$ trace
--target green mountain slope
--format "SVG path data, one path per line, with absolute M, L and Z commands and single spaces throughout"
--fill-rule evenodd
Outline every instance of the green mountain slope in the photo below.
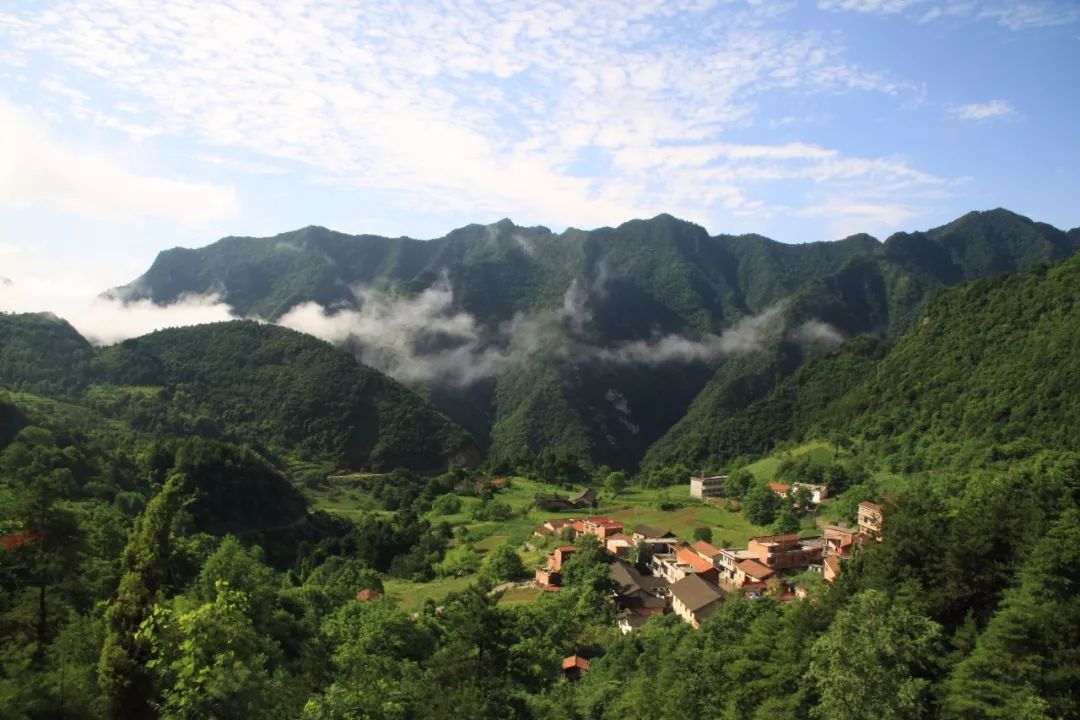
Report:
M 1080 417 L 1080 345 L 1080 255 L 1053 266 L 1039 265 L 1028 272 L 967 283 L 939 294 L 925 307 L 918 321 L 877 366 L 869 378 L 838 401 L 820 421 L 827 431 L 863 438 L 886 454 L 921 458 L 928 467 L 972 461 L 972 452 L 1006 455 L 1040 447 L 1080 451 L 1080 438 L 1073 430 Z
M 26 416 L 14 403 L 10 398 L 0 393 L 0 450 L 7 446 L 19 431 L 29 423 Z
M 683 461 L 692 456 L 701 468 L 721 468 L 737 458 L 761 456 L 768 453 L 777 441 L 802 439 L 827 417 L 828 408 L 842 395 L 865 380 L 886 352 L 888 346 L 877 337 L 867 335 L 855 338 L 830 353 L 809 359 L 787 377 L 775 383 L 764 397 L 752 402 L 724 400 L 715 401 L 718 406 L 733 408 L 725 417 L 707 422 L 682 422 L 674 428 L 669 442 L 654 446 L 644 460 L 648 466 L 661 467 Z M 733 393 L 744 386 L 742 382 L 726 383 Z M 708 455 L 701 456 L 699 448 L 709 448 Z M 696 405 L 687 417 L 692 420 Z
M 445 306 L 424 309 L 433 317 L 472 323 L 465 339 L 413 328 L 404 340 L 396 334 L 392 341 L 410 349 L 406 363 L 423 362 L 464 342 L 471 351 L 454 360 L 458 375 L 497 353 L 501 361 L 461 382 L 430 374 L 410 375 L 385 357 L 372 322 L 347 345 L 388 372 L 395 372 L 504 460 L 545 449 L 624 467 L 635 465 L 654 444 L 649 462 L 697 461 L 715 454 L 706 441 L 720 421 L 761 399 L 817 350 L 772 345 L 746 359 L 699 353 L 676 361 L 612 362 L 610 358 L 629 343 L 649 343 L 672 336 L 700 342 L 784 301 L 788 329 L 793 332 L 805 321 L 825 322 L 844 338 L 866 333 L 895 335 L 908 327 L 927 298 L 942 287 L 991 274 L 1021 270 L 1036 262 L 1060 259 L 1080 245 L 1080 238 L 1003 210 L 969 214 L 939 229 L 893 235 L 884 244 L 865 234 L 839 241 L 789 245 L 755 235 L 710 237 L 702 227 L 664 215 L 591 231 L 517 227 L 507 219 L 489 226 L 471 225 L 430 241 L 347 235 L 313 227 L 268 238 L 226 238 L 200 250 L 174 249 L 161 254 L 144 276 L 114 294 L 169 304 L 188 293 L 217 293 L 240 314 L 276 319 L 302 303 L 363 310 L 364 301 L 379 309 L 388 334 L 398 331 L 395 313 L 415 312 L 433 298 L 419 293 L 449 285 Z
M 479 452 L 467 434 L 407 389 L 379 373 L 362 366 L 347 353 L 315 338 L 279 327 L 246 321 L 240 321 L 161 331 L 103 349 L 93 363 L 99 379 L 117 385 L 162 386 L 162 401 L 191 416 L 201 415 L 243 441 L 311 458 L 330 457 L 352 468 L 386 469 L 399 466 L 425 470 L 443 468 L 450 462 L 476 462 Z
M 853 258 L 835 272 L 808 281 L 793 294 L 787 312 L 792 318 L 823 321 L 848 337 L 864 334 L 897 335 L 911 326 L 927 299 L 944 287 L 980 277 L 1023 270 L 1038 262 L 1065 258 L 1077 248 L 1077 237 L 1001 209 L 970 213 L 945 226 L 927 232 L 894 234 L 874 254 Z M 645 459 L 645 467 L 657 467 L 679 461 L 695 466 L 721 463 L 744 452 L 768 447 L 767 438 L 748 429 L 748 424 L 761 421 L 757 408 L 737 420 L 731 419 L 765 397 L 773 385 L 735 380 L 741 385 L 735 399 L 725 389 L 732 381 L 731 371 L 722 371 L 706 386 L 688 410 L 687 415 L 651 447 Z M 773 379 L 780 381 L 800 364 L 775 352 L 770 360 L 759 360 L 770 367 Z M 852 367 L 841 364 L 836 367 L 843 389 L 852 381 Z M 756 438 L 747 445 L 742 443 L 752 435 Z
M 0 314 L 0 386 L 13 390 L 65 397 L 80 393 L 87 385 L 89 366 L 94 354 L 92 346 L 70 324 L 48 313 L 32 314 Z
M 119 417 L 139 430 L 159 435 L 198 435 L 227 438 L 261 448 L 275 455 L 325 460 L 356 469 L 389 469 L 397 466 L 431 471 L 455 464 L 479 462 L 479 450 L 468 434 L 408 389 L 376 371 L 361 365 L 348 353 L 312 337 L 280 327 L 242 321 L 166 330 L 97 351 L 67 323 L 48 315 L 0 315 L 0 388 L 23 393 L 31 392 L 43 402 L 68 401 L 68 414 Z

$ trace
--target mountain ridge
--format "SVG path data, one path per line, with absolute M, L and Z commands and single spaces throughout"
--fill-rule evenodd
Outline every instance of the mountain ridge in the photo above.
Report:
M 320 317 L 335 317 L 350 348 L 383 371 L 399 375 L 453 419 L 465 425 L 498 458 L 509 459 L 551 447 L 590 462 L 631 468 L 681 422 L 711 426 L 761 399 L 796 368 L 828 347 L 792 347 L 789 339 L 810 324 L 830 343 L 868 333 L 894 338 L 911 325 L 923 303 L 941 288 L 984 276 L 1023 270 L 1038 262 L 1060 260 L 1080 247 L 1080 231 L 1067 233 L 1000 208 L 973 212 L 930 230 L 894 233 L 883 241 L 866 234 L 804 244 L 787 244 L 758 235 L 709 235 L 702 226 L 664 214 L 591 230 L 520 227 L 507 218 L 487 225 L 471 224 L 429 240 L 344 234 L 314 225 L 266 238 L 224 238 L 204 248 L 165 250 L 139 279 L 113 291 L 118 296 L 167 304 L 187 294 L 216 293 L 240 315 L 291 320 L 290 326 L 305 330 Z M 745 360 L 724 371 L 732 356 L 701 351 L 717 338 L 769 312 L 780 312 L 788 345 L 770 340 L 757 368 Z M 666 341 L 689 349 L 671 360 L 656 361 L 658 345 Z M 528 372 L 555 396 L 539 402 Z M 448 362 L 464 381 L 446 382 L 438 373 Z M 741 376 L 756 391 L 731 393 Z M 691 448 L 691 456 L 709 457 L 710 448 Z M 290 315 L 304 306 L 312 308 L 304 319 Z

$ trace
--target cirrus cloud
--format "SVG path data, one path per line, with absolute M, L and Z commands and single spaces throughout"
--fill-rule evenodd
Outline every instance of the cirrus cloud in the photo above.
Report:
M 15 207 L 40 205 L 96 219 L 123 220 L 142 218 L 162 218 L 183 223 L 197 223 L 229 217 L 239 209 L 233 188 L 140 174 L 131 170 L 104 154 L 77 151 L 54 140 L 42 127 L 40 119 L 0 98 L 0 126 L 4 129 L 0 137 L 0 205 Z

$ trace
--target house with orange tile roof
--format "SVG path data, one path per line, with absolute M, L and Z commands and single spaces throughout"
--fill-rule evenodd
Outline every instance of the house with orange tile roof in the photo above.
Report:
M 548 555 L 546 566 L 535 568 L 534 577 L 536 584 L 542 588 L 561 586 L 561 574 L 566 560 L 578 549 L 571 544 L 558 547 Z
M 759 536 L 751 538 L 748 543 L 747 549 L 759 562 L 775 570 L 792 570 L 805 569 L 820 561 L 823 555 L 824 543 L 820 537 L 801 538 L 796 534 L 780 534 L 782 535 Z
M 778 496 L 785 499 L 791 491 L 791 486 L 787 484 L 774 482 L 768 484 L 769 489 Z
M 748 585 L 759 585 L 763 586 L 766 581 L 774 576 L 774 571 L 768 567 L 755 560 L 749 559 L 739 563 L 737 567 L 736 585 L 742 588 Z
M 572 655 L 563 659 L 561 669 L 563 676 L 569 681 L 575 681 L 579 679 L 583 673 L 589 669 L 589 661 L 586 659 L 577 655 Z
M 720 553 L 720 549 L 703 540 L 691 543 L 690 548 L 701 557 L 711 563 L 715 564 L 715 560 Z
M 841 559 L 838 555 L 831 555 L 823 559 L 822 566 L 822 577 L 827 582 L 832 582 L 840 575 Z

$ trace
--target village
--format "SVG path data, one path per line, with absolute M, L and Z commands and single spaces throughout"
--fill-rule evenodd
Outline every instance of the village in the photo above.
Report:
M 548 554 L 545 563 L 535 569 L 533 583 L 543 591 L 558 592 L 562 584 L 562 569 L 579 547 L 573 542 L 583 536 L 592 536 L 607 555 L 613 588 L 612 600 L 618 609 L 617 624 L 624 634 L 633 632 L 653 616 L 672 612 L 696 629 L 711 616 L 728 596 L 736 593 L 752 598 L 770 597 L 783 603 L 808 596 L 805 586 L 797 582 L 795 577 L 812 572 L 826 582 L 833 582 L 840 572 L 842 563 L 854 556 L 866 542 L 881 540 L 885 514 L 880 506 L 868 501 L 858 504 L 857 526 L 826 525 L 819 535 L 806 537 L 796 533 L 752 536 L 743 548 L 719 548 L 703 540 L 692 541 L 678 537 L 667 528 L 641 524 L 626 529 L 621 522 L 602 515 L 548 520 L 533 532 L 537 538 L 557 538 L 561 543 Z M 689 495 L 696 499 L 723 498 L 727 475 L 690 478 Z M 817 505 L 827 499 L 825 486 L 772 483 L 769 489 L 783 498 L 800 491 Z M 595 502 L 595 491 L 587 490 L 566 502 L 587 508 Z M 576 658 L 568 658 L 565 670 L 575 674 L 583 669 Z

